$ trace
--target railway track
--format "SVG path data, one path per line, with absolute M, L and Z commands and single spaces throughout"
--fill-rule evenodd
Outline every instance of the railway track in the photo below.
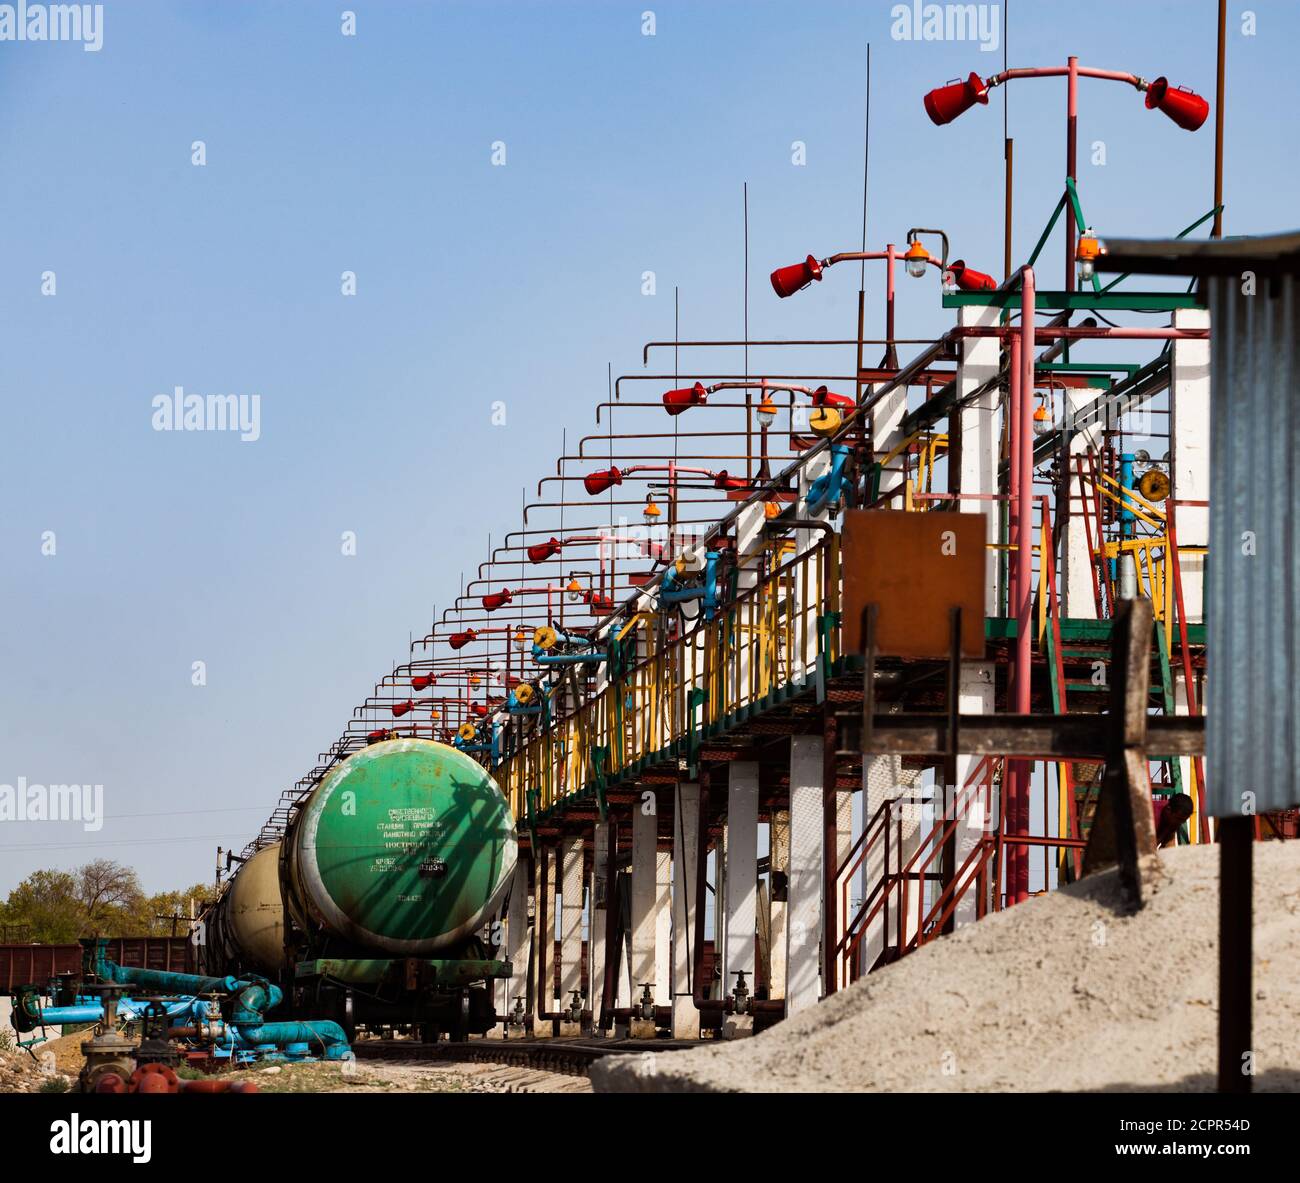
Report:
M 699 1045 L 699 1041 L 662 1040 L 638 1040 L 556 1039 L 534 1040 L 521 1038 L 509 1040 L 472 1040 L 465 1042 L 442 1042 L 431 1044 L 400 1040 L 360 1040 L 352 1046 L 358 1061 L 380 1061 L 431 1064 L 441 1062 L 492 1063 L 585 1077 L 592 1062 L 602 1056 L 686 1050 Z

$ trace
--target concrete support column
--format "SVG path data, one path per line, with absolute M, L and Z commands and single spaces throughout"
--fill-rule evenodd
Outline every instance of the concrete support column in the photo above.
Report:
M 770 823 L 769 880 L 771 884 L 769 950 L 770 963 L 769 998 L 777 999 L 786 997 L 787 978 L 788 912 L 788 884 L 790 853 L 790 822 L 788 810 L 775 810 Z
M 565 837 L 561 842 L 559 850 L 560 862 L 560 890 L 561 904 L 559 932 L 560 946 L 560 975 L 559 1010 L 568 1010 L 575 990 L 581 992 L 584 843 L 582 837 Z M 561 1022 L 561 1035 L 580 1035 L 579 1024 Z
M 960 451 L 959 486 L 961 494 L 997 493 L 1001 435 L 998 413 L 999 393 L 995 387 L 961 409 L 957 429 Z M 963 338 L 956 381 L 958 399 L 962 401 L 998 374 L 1001 347 L 997 338 Z M 992 543 L 998 540 L 999 503 L 965 498 L 959 502 L 960 511 L 987 514 L 986 542 Z M 996 307 L 968 307 L 958 309 L 958 324 L 963 327 L 991 327 L 999 324 L 1000 312 Z M 997 551 L 986 550 L 986 615 L 998 615 Z
M 907 388 L 900 388 L 889 393 L 870 409 L 872 440 L 875 461 L 882 462 L 902 440 L 901 425 L 907 414 Z M 879 490 L 882 495 L 893 490 L 900 494 L 900 498 L 890 503 L 886 508 L 902 509 L 901 493 L 903 482 L 903 460 L 901 456 L 890 461 L 888 468 L 880 474 Z
M 656 983 L 656 912 L 657 878 L 656 851 L 658 821 L 653 793 L 648 793 L 633 807 L 631 906 L 630 926 L 632 937 L 631 973 L 629 1003 L 635 1010 L 641 1003 L 642 983 Z M 653 1038 L 653 1027 L 648 1034 Z
M 864 802 L 864 829 L 868 830 L 867 851 L 857 889 L 857 900 L 885 901 L 867 928 L 860 942 L 857 971 L 860 976 L 870 971 L 888 945 L 896 945 L 898 938 L 898 892 L 891 885 L 916 850 L 920 831 L 920 809 L 909 799 L 917 795 L 918 772 L 903 769 L 901 757 L 894 755 L 864 756 L 863 770 Z
M 656 881 L 654 909 L 655 950 L 653 980 L 654 984 L 653 994 L 657 1006 L 671 1006 L 673 988 L 672 963 L 672 944 L 673 922 L 671 905 L 672 891 L 672 855 L 671 851 L 657 850 L 655 855 Z
M 1170 473 L 1174 500 L 1209 500 L 1210 400 L 1210 343 L 1208 339 L 1185 339 L 1172 341 L 1170 387 Z M 1209 544 L 1209 510 L 1202 507 L 1176 506 L 1175 516 L 1186 618 L 1190 624 L 1204 621 L 1204 555 L 1185 553 L 1182 548 Z M 1174 311 L 1173 326 L 1182 329 L 1209 328 L 1209 312 L 1205 309 L 1181 309 Z
M 699 1015 L 691 995 L 694 984 L 692 962 L 694 926 L 703 922 L 695 897 L 699 843 L 704 839 L 700 830 L 700 791 L 698 783 L 677 785 L 674 817 L 672 915 L 673 951 L 673 985 L 672 1018 L 673 1038 L 698 1039 L 700 1031 Z
M 821 997 L 820 944 L 822 921 L 823 851 L 823 762 L 824 740 L 819 736 L 796 736 L 791 739 L 790 776 L 790 858 L 788 907 L 786 1011 L 788 1016 L 815 1004 Z
M 757 924 L 757 862 L 759 766 L 756 762 L 734 762 L 729 767 L 727 809 L 726 890 L 725 896 L 726 936 L 723 975 L 724 993 L 734 990 L 736 972 L 744 970 L 749 990 L 753 989 L 755 961 L 755 936 Z
M 534 1038 L 550 1038 L 553 1034 L 553 1020 L 541 1018 L 543 1012 L 554 1011 L 554 964 L 553 957 L 557 906 L 556 873 L 557 851 L 543 847 L 537 851 L 537 882 L 535 886 L 535 913 L 533 951 L 535 992 L 533 1002 L 533 1026 L 532 1033 Z M 544 908 L 545 924 L 541 923 Z
M 1096 596 L 1094 580 L 1100 579 L 1089 543 L 1089 533 L 1096 547 L 1099 524 L 1093 511 L 1095 498 L 1091 484 L 1085 487 L 1078 474 L 1076 457 L 1085 457 L 1096 449 L 1100 432 L 1097 424 L 1073 433 L 1068 446 L 1070 463 L 1068 517 L 1062 556 L 1061 590 L 1064 616 L 1083 619 L 1097 618 Z M 1066 390 L 1066 405 L 1072 420 L 1088 403 L 1088 391 Z
M 517 998 L 522 1003 L 523 1011 L 527 1012 L 527 989 L 529 958 L 531 950 L 529 926 L 530 858 L 521 851 L 516 863 L 506 911 L 505 942 L 501 956 L 511 964 L 513 974 L 505 981 L 506 997 L 500 1013 L 507 1015 L 515 1010 Z
M 593 1013 L 593 1023 L 598 1025 L 605 989 L 607 958 L 616 956 L 617 950 L 606 948 L 606 932 L 609 908 L 613 906 L 612 892 L 613 885 L 610 873 L 610 856 L 615 838 L 613 822 L 599 823 L 594 826 L 592 870 L 589 881 L 589 927 L 588 950 L 589 1005 Z M 608 1001 L 611 1008 L 615 1003 L 612 996 Z
M 983 759 L 977 756 L 959 755 L 956 761 L 956 784 L 945 788 L 944 805 L 950 816 L 956 816 L 954 873 L 958 871 L 980 842 L 998 822 L 997 801 L 986 787 L 992 778 L 985 772 L 980 777 L 980 784 L 967 787 L 967 782 Z M 959 688 L 959 711 L 963 714 L 992 714 L 995 708 L 994 667 L 991 662 L 963 663 Z M 977 920 L 978 892 L 971 873 L 958 874 L 956 890 L 964 892 L 953 915 L 954 924 L 957 928 Z

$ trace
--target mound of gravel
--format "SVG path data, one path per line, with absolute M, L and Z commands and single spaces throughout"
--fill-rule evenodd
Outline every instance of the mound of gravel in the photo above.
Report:
M 1136 916 L 1119 915 L 1117 876 L 1107 872 L 985 919 L 926 947 L 757 1037 L 687 1051 L 602 1058 L 590 1068 L 595 1091 L 672 1092 L 1212 1090 L 1215 1086 L 1217 1050 L 1218 847 L 1190 845 L 1161 853 L 1165 876 Z M 1300 1009 L 1300 842 L 1270 842 L 1255 846 L 1255 1087 L 1260 1090 L 1300 1090 L 1300 1045 L 1295 1026 Z

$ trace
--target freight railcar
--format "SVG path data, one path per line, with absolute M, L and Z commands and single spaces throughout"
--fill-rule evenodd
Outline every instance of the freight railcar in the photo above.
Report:
M 466 754 L 431 740 L 406 738 L 381 741 L 357 752 L 332 769 L 294 811 L 281 842 L 263 848 L 242 865 L 205 919 L 204 966 L 208 973 L 259 972 L 280 983 L 290 1012 L 337 1020 L 352 1039 L 358 1027 L 411 1026 L 429 1041 L 443 1031 L 458 1039 L 486 1031 L 497 1022 L 491 985 L 511 972 L 484 933 L 508 892 L 517 855 L 516 825 L 507 802 L 489 773 Z

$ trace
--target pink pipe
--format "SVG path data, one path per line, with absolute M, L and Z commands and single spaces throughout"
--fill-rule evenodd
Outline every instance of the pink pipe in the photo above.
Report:
M 986 79 L 986 86 L 993 87 L 1013 79 L 1067 76 L 1071 73 L 1069 65 L 1061 67 L 1027 68 L 1012 68 Z M 1140 90 L 1147 88 L 1142 78 L 1127 72 L 1114 71 L 1088 67 L 1076 66 L 1075 73 L 1079 76 L 1125 82 Z
M 1066 176 L 1077 181 L 1077 126 L 1078 104 L 1078 58 L 1071 55 L 1068 59 L 1067 113 L 1067 155 Z M 1075 284 L 1075 225 L 1073 211 L 1072 207 L 1065 212 L 1065 291 L 1073 291 Z

